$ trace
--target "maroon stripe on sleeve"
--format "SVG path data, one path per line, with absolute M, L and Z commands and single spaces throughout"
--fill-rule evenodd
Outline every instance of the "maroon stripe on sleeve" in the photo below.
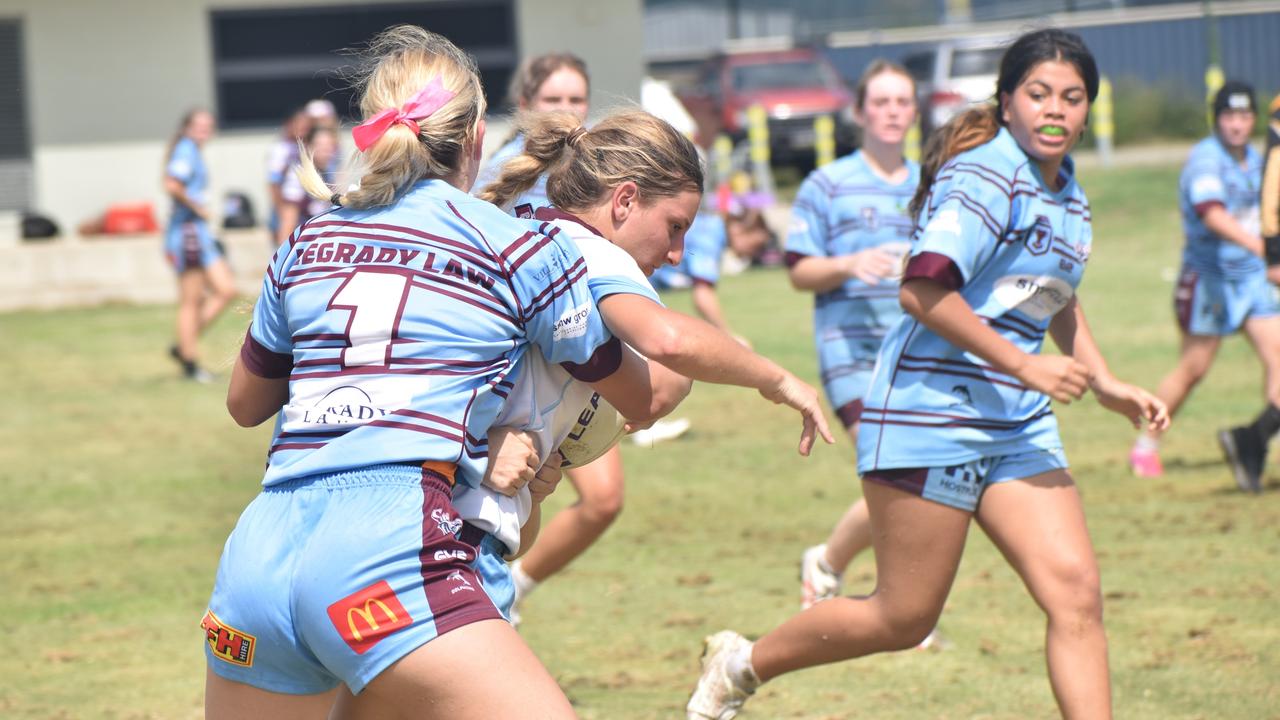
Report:
M 622 347 L 618 337 L 614 337 L 597 348 L 591 357 L 584 363 L 561 362 L 562 366 L 572 377 L 581 382 L 590 383 L 600 381 L 616 372 L 621 365 L 622 357 Z
M 1225 206 L 1223 202 L 1218 200 L 1211 200 L 1194 205 L 1194 210 L 1197 216 L 1202 218 L 1212 208 L 1216 207 L 1225 209 Z
M 787 268 L 792 268 L 801 260 L 808 256 L 802 253 L 791 251 L 787 251 L 784 256 L 784 262 Z
M 923 252 L 910 258 L 908 262 L 902 278 L 902 282 L 913 279 L 930 279 L 952 291 L 959 290 L 964 284 L 963 275 L 952 259 L 940 253 Z
M 864 407 L 862 399 L 856 399 L 836 409 L 836 413 L 844 428 L 847 430 L 859 421 Z
M 246 331 L 245 341 L 242 345 L 240 356 L 244 367 L 253 374 L 262 378 L 274 379 L 290 377 L 293 367 L 293 356 L 289 354 L 276 353 L 265 347 L 252 336 L 250 331 Z

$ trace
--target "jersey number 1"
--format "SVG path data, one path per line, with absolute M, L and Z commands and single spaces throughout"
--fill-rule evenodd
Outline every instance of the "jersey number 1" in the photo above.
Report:
M 348 347 L 342 351 L 342 367 L 369 366 L 388 366 L 390 361 L 390 344 L 396 336 L 405 305 L 408 288 L 408 276 L 397 273 L 357 270 L 336 292 L 329 305 L 329 309 L 350 310 L 351 316 L 347 329 Z

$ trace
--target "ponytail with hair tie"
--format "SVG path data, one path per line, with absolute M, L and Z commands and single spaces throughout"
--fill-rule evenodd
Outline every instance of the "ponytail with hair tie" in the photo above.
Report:
M 571 148 L 576 148 L 579 141 L 588 131 L 585 126 L 579 126 L 568 133 L 565 139 L 565 144 Z

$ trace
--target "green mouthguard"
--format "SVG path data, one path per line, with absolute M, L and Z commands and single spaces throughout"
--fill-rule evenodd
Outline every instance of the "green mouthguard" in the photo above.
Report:
M 1066 133 L 1063 128 L 1054 126 L 1048 126 L 1041 128 L 1040 132 L 1045 135 L 1054 136 L 1064 136 Z

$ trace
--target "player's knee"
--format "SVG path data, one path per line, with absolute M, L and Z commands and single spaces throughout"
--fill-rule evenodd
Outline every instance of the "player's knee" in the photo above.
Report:
M 1096 563 L 1089 559 L 1082 559 L 1062 562 L 1054 571 L 1053 586 L 1041 603 L 1049 616 L 1073 622 L 1101 623 L 1103 609 L 1100 578 Z
M 603 493 L 583 499 L 582 510 L 587 521 L 598 526 L 608 526 L 620 515 L 624 504 L 624 492 L 620 491 Z
M 926 638 L 936 625 L 941 609 L 922 603 L 884 603 L 881 612 L 884 633 L 885 650 L 900 650 L 915 647 Z

